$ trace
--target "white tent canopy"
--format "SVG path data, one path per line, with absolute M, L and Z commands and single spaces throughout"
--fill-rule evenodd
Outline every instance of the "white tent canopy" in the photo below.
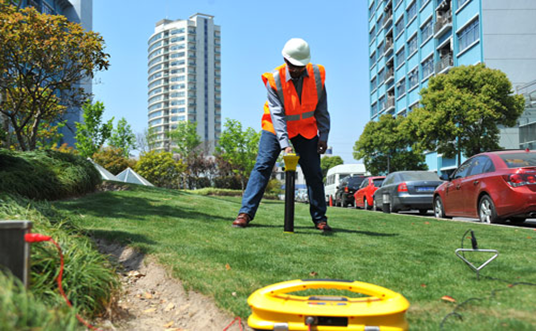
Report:
M 103 180 L 122 181 L 108 171 L 103 167 L 96 163 L 90 158 L 87 159 L 95 166 L 95 167 L 99 172 Z
M 119 181 L 131 183 L 148 186 L 154 186 L 154 185 L 130 168 L 127 168 L 116 176 L 117 177 Z

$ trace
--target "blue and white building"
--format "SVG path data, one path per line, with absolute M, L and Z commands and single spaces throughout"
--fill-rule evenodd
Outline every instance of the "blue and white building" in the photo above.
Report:
M 171 151 L 173 146 L 166 134 L 176 128 L 179 122 L 189 121 L 197 123 L 197 133 L 204 143 L 207 150 L 212 151 L 221 134 L 221 41 L 220 26 L 214 24 L 213 16 L 198 13 L 185 20 L 172 20 L 164 19 L 156 23 L 155 31 L 148 40 L 148 123 L 149 130 L 156 135 L 155 145 L 151 149 Z
M 427 85 L 428 80 L 431 76 L 448 72 L 451 67 L 484 63 L 490 68 L 499 69 L 506 73 L 516 91 L 536 79 L 536 1 L 530 0 L 368 0 L 369 29 L 370 107 L 370 120 L 377 120 L 381 115 L 386 114 L 406 116 L 420 101 L 419 91 Z M 430 170 L 440 172 L 448 172 L 455 168 L 458 160 L 443 158 L 434 151 L 426 154 L 426 162 Z M 506 148 L 521 148 L 520 127 L 515 128 L 501 128 L 500 145 Z M 534 141 L 535 137 L 526 139 Z
M 16 6 L 20 1 L 21 8 L 32 6 L 42 13 L 53 15 L 63 15 L 70 21 L 80 24 L 86 31 L 92 30 L 93 12 L 93 0 L 23 0 L 13 1 L 10 2 Z M 63 135 L 62 140 L 60 144 L 66 143 L 70 146 L 74 147 L 76 131 L 75 122 L 82 122 L 82 110 L 79 108 L 69 108 L 65 117 L 67 121 L 67 125 L 60 130 Z M 92 94 L 92 79 L 88 77 L 79 83 L 79 86 L 83 88 L 86 93 Z

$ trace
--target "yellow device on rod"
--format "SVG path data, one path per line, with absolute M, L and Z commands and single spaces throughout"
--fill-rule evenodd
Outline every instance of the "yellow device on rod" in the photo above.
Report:
M 302 330 L 306 331 L 311 330 L 323 331 L 330 330 L 358 330 L 383 331 L 408 330 L 408 325 L 405 319 L 405 313 L 409 307 L 409 302 L 400 294 L 383 287 L 358 281 L 310 279 L 312 280 L 295 280 L 278 283 L 256 290 L 248 299 L 248 303 L 252 310 L 252 314 L 248 317 L 248 325 L 255 330 Z M 288 294 L 294 292 L 316 289 L 332 289 L 348 291 L 365 295 L 361 297 L 331 296 L 300 296 Z

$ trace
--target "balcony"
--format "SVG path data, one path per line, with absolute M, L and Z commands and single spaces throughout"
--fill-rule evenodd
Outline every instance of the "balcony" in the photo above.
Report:
M 384 83 L 387 84 L 393 80 L 394 80 L 394 69 L 392 68 L 388 68 L 385 76 L 385 80 Z
M 393 39 L 391 38 L 386 38 L 385 45 L 384 56 L 387 56 L 392 50 L 393 52 L 394 46 Z
M 452 53 L 449 53 L 445 55 L 435 64 L 435 72 L 438 74 L 448 71 L 453 65 L 453 58 Z
M 434 26 L 434 36 L 435 38 L 439 38 L 441 36 L 450 29 L 452 28 L 452 12 L 453 11 L 449 10 L 446 12 L 442 13 L 440 16 L 438 12 L 438 17 L 437 21 Z
M 388 9 L 390 10 L 386 11 L 383 19 L 382 26 L 385 27 L 389 22 L 390 20 L 392 23 L 393 13 L 392 9 Z
M 389 111 L 395 107 L 395 98 L 394 96 L 390 96 L 387 98 L 386 105 L 386 109 Z

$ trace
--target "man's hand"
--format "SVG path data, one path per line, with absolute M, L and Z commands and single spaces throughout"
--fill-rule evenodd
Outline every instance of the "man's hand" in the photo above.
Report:
M 321 141 L 319 140 L 317 149 L 317 153 L 320 154 L 324 154 L 326 152 L 327 146 L 327 142 L 325 141 Z
M 287 155 L 293 153 L 293 147 L 289 146 L 290 147 L 286 147 L 284 150 L 284 155 Z

